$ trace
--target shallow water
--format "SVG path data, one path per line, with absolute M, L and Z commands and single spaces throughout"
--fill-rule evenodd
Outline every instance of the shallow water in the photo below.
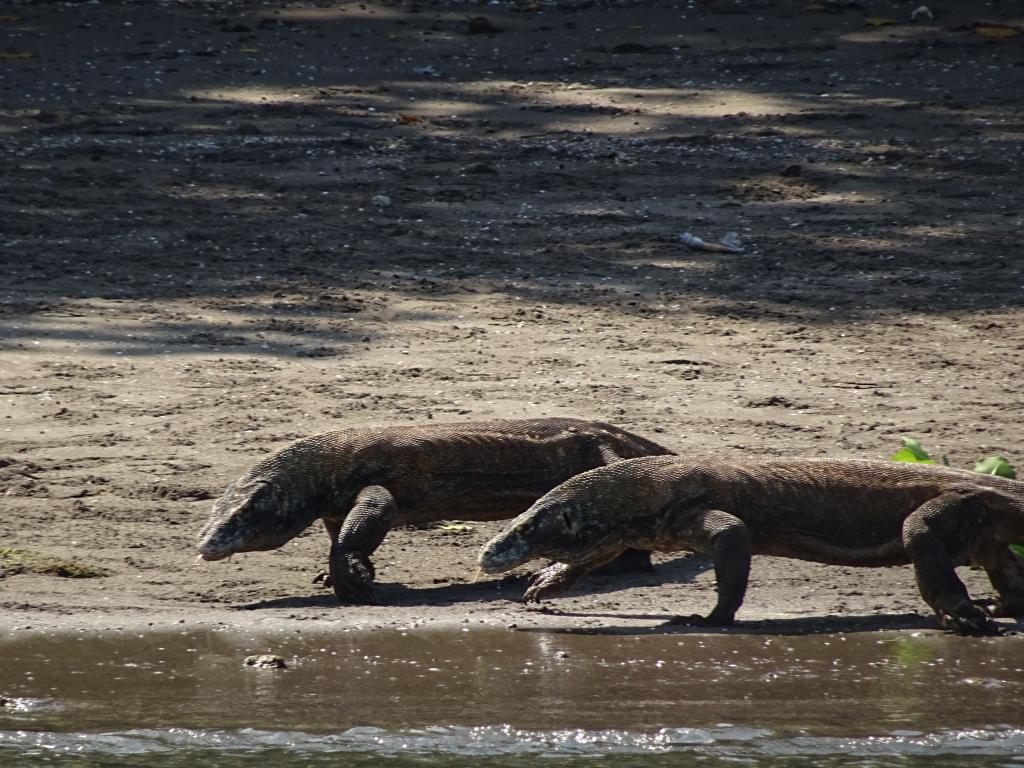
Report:
M 226 766 L 269 760 L 270 765 L 518 766 L 557 765 L 580 755 L 599 766 L 725 765 L 946 766 L 1024 766 L 1024 641 L 1020 638 L 969 639 L 931 633 L 877 633 L 795 636 L 680 634 L 605 635 L 475 629 L 471 631 L 288 632 L 256 636 L 214 631 L 173 634 L 87 633 L 51 636 L 26 633 L 1 644 L 0 692 L 9 702 L 0 712 L 0 765 Z M 273 652 L 288 660 L 285 670 L 247 668 L 245 656 Z

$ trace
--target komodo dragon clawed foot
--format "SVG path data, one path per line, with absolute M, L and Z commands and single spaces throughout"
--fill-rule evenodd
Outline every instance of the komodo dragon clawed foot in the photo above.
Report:
M 990 619 L 988 612 L 971 603 L 961 605 L 955 614 L 940 610 L 936 614 L 942 627 L 961 635 L 978 636 L 998 636 L 1004 634 L 1004 629 Z
M 329 561 L 329 572 L 317 574 L 312 583 L 319 583 L 326 587 L 332 588 L 339 602 L 350 604 L 379 604 L 373 584 L 375 573 L 374 566 L 367 556 L 359 552 L 342 550 L 336 543 L 332 548 Z
M 1024 615 L 1024 607 L 1021 606 L 1018 601 L 989 600 L 984 607 L 989 616 L 996 618 L 1006 618 L 1021 619 Z
M 569 588 L 582 574 L 574 575 L 580 569 L 564 563 L 552 563 L 531 576 L 530 582 L 522 598 L 523 604 L 539 603 L 546 597 L 559 593 Z
M 554 562 L 532 575 L 530 582 L 523 596 L 523 604 L 540 603 L 543 598 L 563 592 L 568 589 L 585 575 L 593 570 L 602 568 L 607 564 L 622 558 L 622 550 L 617 549 L 609 552 L 600 553 L 595 559 L 582 563 L 571 564 L 560 562 Z M 637 551 L 640 560 L 649 560 L 649 552 Z
M 1018 618 L 1024 616 L 1024 609 L 1017 603 L 1000 599 L 988 598 L 972 599 L 972 604 L 983 611 L 987 616 L 995 618 Z

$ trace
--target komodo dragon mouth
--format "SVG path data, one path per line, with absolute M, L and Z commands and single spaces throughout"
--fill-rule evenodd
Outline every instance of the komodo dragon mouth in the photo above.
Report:
M 233 553 L 227 552 L 218 552 L 209 550 L 201 549 L 199 557 L 202 561 L 216 561 L 230 558 Z
M 236 553 L 274 549 L 285 543 L 293 537 L 299 524 L 304 528 L 309 523 L 295 515 L 281 515 L 282 500 L 276 492 L 273 484 L 263 481 L 253 481 L 233 484 L 221 499 L 215 503 L 212 517 L 200 533 L 197 547 L 202 561 L 216 561 L 225 559 Z

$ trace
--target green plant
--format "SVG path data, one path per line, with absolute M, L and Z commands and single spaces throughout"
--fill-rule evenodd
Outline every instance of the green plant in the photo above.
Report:
M 909 463 L 913 463 L 936 464 L 937 463 L 920 444 L 919 442 L 912 438 L 904 436 L 902 437 L 903 447 L 889 458 L 894 461 Z M 949 467 L 949 462 L 946 456 L 942 455 L 942 463 Z
M 903 447 L 889 458 L 895 461 L 914 463 L 937 464 L 936 460 L 932 458 L 919 442 L 912 438 L 903 435 L 902 439 Z M 1016 478 L 1016 469 L 1008 460 L 1001 456 L 989 456 L 977 462 L 972 470 L 977 473 L 995 475 L 1012 479 Z M 945 466 L 950 466 L 947 456 L 943 455 L 940 459 Z
M 903 447 L 889 458 L 895 461 L 914 463 L 937 464 L 919 442 L 907 436 L 902 436 Z M 977 462 L 972 470 L 976 473 L 999 476 L 1011 479 L 1016 479 L 1016 471 L 1014 466 L 1005 458 L 1001 456 L 989 456 Z M 1024 557 L 1024 545 L 1011 543 L 1010 548 L 1017 554 Z M 944 454 L 941 461 L 946 467 L 950 465 L 947 458 Z
M 32 551 L 12 548 L 0 548 L 0 577 L 24 573 L 44 574 L 68 578 L 91 578 L 109 576 L 112 572 L 104 568 L 76 562 Z

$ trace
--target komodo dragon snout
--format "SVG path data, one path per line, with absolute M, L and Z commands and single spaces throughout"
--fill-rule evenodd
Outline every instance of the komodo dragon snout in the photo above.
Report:
M 296 536 L 301 530 L 295 530 L 299 521 L 304 529 L 310 523 L 287 510 L 287 500 L 274 484 L 264 481 L 245 482 L 241 481 L 230 487 L 215 504 L 209 521 L 200 533 L 198 547 L 202 559 L 208 561 L 221 560 L 239 552 L 268 550 L 278 548 Z

